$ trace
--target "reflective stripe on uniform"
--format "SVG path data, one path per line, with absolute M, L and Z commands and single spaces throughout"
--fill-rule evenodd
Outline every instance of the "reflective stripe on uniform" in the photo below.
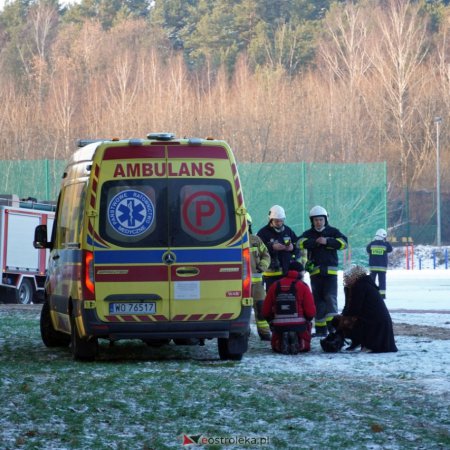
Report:
M 386 247 L 384 246 L 380 246 L 372 245 L 370 248 L 370 253 L 373 255 L 379 256 L 383 256 L 386 252 Z
M 303 239 L 299 239 L 297 243 L 298 248 L 303 249 L 305 249 L 304 245 L 303 245 L 306 240 L 307 242 L 307 238 L 301 238 Z
M 339 249 L 341 250 L 347 248 L 347 244 L 344 239 L 338 238 L 335 239 L 340 243 L 340 247 Z
M 291 324 L 293 325 L 298 324 L 302 324 L 306 323 L 306 319 L 302 317 L 277 317 L 277 315 L 275 315 L 275 317 L 272 321 L 273 326 L 274 325 L 282 325 Z
M 326 269 L 326 274 L 329 275 L 337 275 L 338 273 L 338 268 L 333 266 L 328 266 Z M 318 275 L 322 273 L 321 268 L 319 267 L 315 267 L 310 274 L 310 276 Z
M 270 327 L 267 321 L 260 321 L 256 320 L 256 325 L 258 330 L 261 331 L 270 331 Z
M 280 271 L 276 271 L 278 272 L 263 272 L 263 275 L 266 277 L 278 276 L 282 275 L 282 272 Z

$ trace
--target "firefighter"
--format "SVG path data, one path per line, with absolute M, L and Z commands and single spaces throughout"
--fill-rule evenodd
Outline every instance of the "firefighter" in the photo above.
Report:
M 269 221 L 267 225 L 260 229 L 257 234 L 265 244 L 269 251 L 271 259 L 270 267 L 263 273 L 263 282 L 267 293 L 272 283 L 280 279 L 287 274 L 290 261 L 298 258 L 299 253 L 295 246 L 298 238 L 291 228 L 285 225 L 286 216 L 284 208 L 278 205 L 275 205 L 270 208 L 268 217 Z
M 310 274 L 311 286 L 316 308 L 315 327 L 315 334 L 318 336 L 325 336 L 334 329 L 331 323 L 334 316 L 338 313 L 337 304 L 338 281 L 337 278 L 339 260 L 337 250 L 344 250 L 347 246 L 347 237 L 340 232 L 337 228 L 331 227 L 328 223 L 328 212 L 321 206 L 314 206 L 309 213 L 311 228 L 305 231 L 299 238 L 297 245 L 300 250 L 307 249 L 307 269 Z
M 390 243 L 386 241 L 387 233 L 385 229 L 378 229 L 372 242 L 367 245 L 367 252 L 369 255 L 369 262 L 370 276 L 375 283 L 378 276 L 378 285 L 381 297 L 384 299 L 386 298 L 386 275 L 388 264 L 388 253 L 392 252 L 393 249 Z
M 273 351 L 285 354 L 296 354 L 300 352 L 307 352 L 310 350 L 311 334 L 311 321 L 314 317 L 316 311 L 312 294 L 308 285 L 302 281 L 304 269 L 301 263 L 294 260 L 289 263 L 289 269 L 287 275 L 280 280 L 272 284 L 265 298 L 262 311 L 265 318 L 270 321 L 272 330 L 272 339 L 271 344 Z
M 254 311 L 257 330 L 260 339 L 264 341 L 270 341 L 271 337 L 271 333 L 269 325 L 262 315 L 262 307 L 265 295 L 265 292 L 263 284 L 262 273 L 267 270 L 270 264 L 270 255 L 268 249 L 260 238 L 252 232 L 252 217 L 247 213 L 246 217 L 248 225 L 250 243 L 252 276 L 252 292 Z

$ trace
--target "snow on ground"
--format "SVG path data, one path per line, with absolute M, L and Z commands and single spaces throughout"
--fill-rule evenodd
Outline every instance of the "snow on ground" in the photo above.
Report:
M 387 271 L 387 296 L 386 303 L 392 314 L 399 310 L 422 311 L 444 311 L 450 314 L 450 270 L 439 269 L 411 270 L 392 269 Z M 338 304 L 339 310 L 342 310 L 345 302 L 343 288 L 343 271 L 338 271 Z M 304 279 L 309 285 L 309 275 L 306 274 Z M 445 314 L 442 320 L 438 319 L 441 322 L 446 319 Z M 413 318 L 414 314 L 407 314 Z
M 151 382 L 162 371 L 166 379 L 174 375 L 173 381 L 177 393 L 177 379 L 183 372 L 217 374 L 217 380 L 246 378 L 250 375 L 256 385 L 242 393 L 242 396 L 255 396 L 261 384 L 266 388 L 266 380 L 275 380 L 289 376 L 313 384 L 318 380 L 336 380 L 346 387 L 354 380 L 367 382 L 368 403 L 379 393 L 381 405 L 386 404 L 386 423 L 376 417 L 376 423 L 381 422 L 386 430 L 376 436 L 372 429 L 364 431 L 365 422 L 375 420 L 369 413 L 354 410 L 349 402 L 348 411 L 353 415 L 347 431 L 352 434 L 351 424 L 369 444 L 351 446 L 346 448 L 394 449 L 411 448 L 446 448 L 442 443 L 446 437 L 450 404 L 450 330 L 448 339 L 433 339 L 427 336 L 396 335 L 398 353 L 373 354 L 342 351 L 336 354 L 327 354 L 321 350 L 319 338 L 313 338 L 311 353 L 292 355 L 273 354 L 269 343 L 259 341 L 253 320 L 249 348 L 241 363 L 225 365 L 219 359 L 215 340 L 207 342 L 204 347 L 194 347 L 180 350 L 172 345 L 157 350 L 143 346 L 143 358 L 124 360 L 123 364 L 104 364 L 105 360 L 84 366 L 82 374 L 88 379 L 110 376 L 110 372 L 120 371 L 123 365 L 145 376 Z M 450 271 L 440 270 L 389 270 L 386 301 L 394 323 L 417 324 L 450 328 Z M 210 422 L 201 415 L 193 416 L 164 432 L 171 443 L 167 448 L 180 448 L 180 430 L 202 432 L 219 417 L 216 436 L 230 436 L 243 433 L 234 420 L 245 422 L 247 410 L 236 405 L 228 409 L 224 400 L 223 418 L 211 405 L 225 391 L 214 388 L 214 397 L 204 394 L 211 385 L 201 384 L 197 395 L 190 399 L 187 408 L 198 409 L 198 404 L 204 403 Z M 435 413 L 433 422 L 424 422 L 423 427 L 444 431 L 433 441 L 422 440 L 420 445 L 415 445 L 414 439 L 424 435 L 413 416 L 397 423 L 396 413 L 389 411 L 389 402 L 383 403 L 386 392 L 401 392 L 399 398 L 414 401 L 422 398 Z M 303 423 L 297 421 L 286 427 L 287 418 L 271 423 L 271 417 L 263 414 L 260 427 L 253 427 L 255 436 L 260 428 L 266 430 L 262 435 L 278 436 L 289 443 L 290 428 L 303 429 Z M 36 345 L 26 357 L 38 359 L 47 354 L 58 363 L 67 364 L 67 373 L 82 370 L 60 351 L 45 349 L 37 334 L 31 338 Z M 345 415 L 335 424 L 333 418 L 323 421 L 320 436 L 313 437 L 320 447 L 328 448 L 326 443 L 336 430 L 346 432 L 340 422 L 347 423 Z M 172 401 L 168 402 L 162 397 L 160 408 L 163 417 L 171 417 Z M 396 443 L 396 435 L 402 438 L 405 433 L 411 436 L 411 445 L 407 447 Z M 339 309 L 343 308 L 342 272 L 339 276 Z M 49 423 L 47 429 L 57 429 L 62 424 L 59 419 Z M 44 358 L 46 370 L 51 374 L 53 363 Z M 131 404 L 141 405 L 142 398 L 126 399 Z M 136 414 L 139 420 L 147 413 L 138 407 Z M 44 446 L 40 448 L 53 448 L 68 449 L 69 446 Z M 24 384 L 30 385 L 30 379 L 25 370 Z M 40 318 L 35 304 L 36 324 Z M 283 394 L 284 402 L 294 401 Z M 378 445 L 373 439 L 381 439 L 382 444 Z M 5 345 L 0 335 L 0 348 Z M 406 421 L 411 422 L 412 428 L 408 429 Z M 23 336 L 17 336 L 23 346 Z M 184 392 L 185 386 L 180 386 L 180 392 Z M 123 448 L 113 444 L 110 448 Z M 105 352 L 115 350 L 106 347 Z M 76 413 L 79 405 L 75 403 Z M 271 432 L 267 433 L 269 423 Z M 21 426 L 15 425 L 21 431 Z
M 448 397 L 450 393 L 450 340 L 434 340 L 424 337 L 396 336 L 396 341 L 399 351 L 395 353 L 374 354 L 359 352 L 348 352 L 344 350 L 337 354 L 325 354 L 320 347 L 319 338 L 313 338 L 311 352 L 294 356 L 273 354 L 268 348 L 263 358 L 260 352 L 255 353 L 251 348 L 245 356 L 245 367 L 250 370 L 258 368 L 262 373 L 273 373 L 277 371 L 281 373 L 331 373 L 336 376 L 355 376 L 363 379 L 381 382 L 384 381 L 413 382 L 419 384 L 429 394 L 444 394 Z
M 310 354 L 287 357 L 283 355 L 267 355 L 263 358 L 258 355 L 252 355 L 251 349 L 245 356 L 246 364 L 256 364 L 264 371 L 273 372 L 280 364 L 280 357 L 285 360 L 280 370 L 296 372 L 305 370 L 318 371 L 331 371 L 337 374 L 353 374 L 370 379 L 386 379 L 413 380 L 420 383 L 426 392 L 449 395 L 450 391 L 450 270 L 388 270 L 387 281 L 387 303 L 393 322 L 445 328 L 449 330 L 448 340 L 434 340 L 426 337 L 404 336 L 396 336 L 396 341 L 399 351 L 395 353 L 379 354 L 366 354 L 359 352 L 347 352 L 343 351 L 338 354 L 323 354 L 318 338 L 313 338 Z M 339 272 L 338 310 L 342 310 L 344 303 L 342 272 Z M 253 334 L 257 333 L 253 326 Z M 411 309 L 415 312 L 405 312 Z M 304 281 L 309 282 L 306 276 Z

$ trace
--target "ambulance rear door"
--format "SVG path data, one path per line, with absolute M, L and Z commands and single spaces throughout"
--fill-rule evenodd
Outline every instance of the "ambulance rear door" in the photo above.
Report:
M 230 320 L 239 316 L 241 309 L 243 268 L 242 259 L 242 245 L 247 235 L 242 228 L 242 219 L 237 213 L 239 202 L 235 188 L 235 177 L 225 148 L 218 146 L 188 146 L 168 147 L 170 171 L 168 180 L 169 186 L 168 196 L 169 218 L 168 253 L 163 256 L 170 265 L 171 295 L 170 313 L 172 321 L 199 321 Z
M 167 167 L 164 145 L 119 147 L 109 146 L 100 157 L 101 164 L 94 164 L 93 173 L 97 180 L 93 180 L 93 204 L 97 204 L 98 212 L 94 217 L 95 225 L 90 230 L 94 256 L 95 294 L 97 301 L 97 312 L 102 320 L 116 322 L 140 323 L 145 322 L 164 322 L 170 319 L 170 296 L 169 267 L 164 257 L 168 249 L 168 202 Z

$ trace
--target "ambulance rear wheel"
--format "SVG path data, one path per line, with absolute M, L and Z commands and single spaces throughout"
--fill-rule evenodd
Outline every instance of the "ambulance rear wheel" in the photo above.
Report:
M 234 336 L 232 335 L 228 338 L 218 338 L 218 349 L 219 355 L 221 360 L 230 360 L 239 361 L 242 359 L 243 355 L 247 349 L 248 343 L 248 336 L 244 335 Z
M 70 343 L 70 335 L 57 331 L 54 327 L 51 319 L 50 310 L 50 304 L 46 301 L 43 305 L 41 311 L 40 321 L 40 325 L 41 337 L 44 344 L 48 347 L 67 347 Z
M 79 331 L 75 320 L 74 313 L 72 313 L 71 318 L 71 348 L 74 360 L 85 361 L 93 361 L 97 353 L 98 347 L 98 340 L 94 338 L 87 339 L 80 337 Z
M 30 304 L 33 302 L 34 290 L 33 286 L 30 280 L 24 277 L 19 287 L 16 291 L 15 293 L 16 303 L 21 304 Z

